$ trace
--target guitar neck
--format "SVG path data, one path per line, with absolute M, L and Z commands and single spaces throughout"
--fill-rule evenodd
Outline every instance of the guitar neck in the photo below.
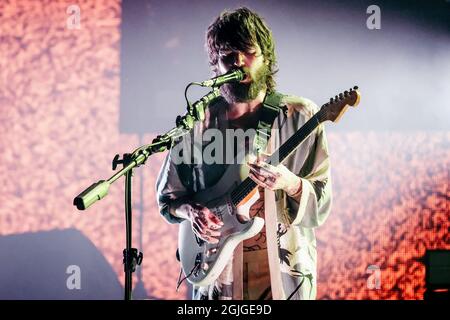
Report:
M 274 152 L 266 161 L 270 164 L 275 166 L 282 162 L 286 158 L 297 149 L 302 142 L 307 138 L 320 123 L 324 121 L 324 117 L 322 109 L 312 117 L 293 135 Z M 247 178 L 238 185 L 231 193 L 231 200 L 235 206 L 236 206 L 252 192 L 257 186 L 255 182 L 251 178 Z

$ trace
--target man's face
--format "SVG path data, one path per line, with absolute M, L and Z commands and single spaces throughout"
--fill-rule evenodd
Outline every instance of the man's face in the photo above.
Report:
M 246 52 L 240 51 L 234 51 L 229 49 L 219 50 L 218 70 L 220 75 L 237 68 L 242 68 L 246 74 L 246 77 L 240 82 L 227 83 L 221 86 L 220 89 L 222 96 L 226 99 L 228 103 L 247 102 L 256 98 L 261 90 L 266 89 L 266 81 L 270 71 L 259 46 L 257 44 Z

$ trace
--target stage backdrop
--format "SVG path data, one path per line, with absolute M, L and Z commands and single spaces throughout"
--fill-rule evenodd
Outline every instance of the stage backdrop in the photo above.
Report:
M 202 45 L 206 25 L 224 8 L 237 6 L 238 2 L 220 3 L 193 1 L 191 12 L 188 5 L 172 6 L 155 1 L 144 1 L 149 21 L 134 21 L 136 28 L 141 23 L 152 25 L 143 48 L 157 42 L 159 55 L 148 52 L 146 57 L 130 61 L 133 40 L 120 38 L 133 21 L 122 21 L 122 8 L 129 10 L 132 2 L 90 0 L 78 1 L 0 1 L 0 243 L 9 244 L 13 240 L 22 256 L 11 262 L 30 265 L 14 275 L 23 279 L 10 297 L 25 299 L 55 297 L 49 290 L 66 290 L 61 299 L 79 298 L 84 289 L 88 298 L 122 298 L 116 284 L 123 283 L 122 251 L 125 245 L 123 180 L 111 186 L 108 196 L 84 212 L 77 211 L 72 204 L 73 197 L 94 182 L 112 175 L 111 162 L 115 154 L 129 152 L 173 124 L 176 115 L 184 112 L 182 92 L 187 82 L 210 76 Z M 327 1 L 317 7 L 287 2 L 242 1 L 261 13 L 274 28 L 280 59 L 279 90 L 312 98 L 320 105 L 334 94 L 355 84 L 360 84 L 363 98 L 359 107 L 348 112 L 340 123 L 327 125 L 331 156 L 334 199 L 331 216 L 316 233 L 318 239 L 319 299 L 423 299 L 425 270 L 420 261 L 426 249 L 450 249 L 449 227 L 450 165 L 449 94 L 444 87 L 450 83 L 449 38 L 438 25 L 427 26 L 430 20 L 413 17 L 400 8 L 391 8 L 385 14 L 400 25 L 382 19 L 381 30 L 369 30 L 366 25 L 368 3 L 353 1 L 342 8 Z M 166 223 L 159 215 L 156 205 L 154 185 L 164 154 L 158 154 L 137 170 L 134 180 L 134 225 L 133 244 L 144 252 L 144 261 L 139 273 L 134 275 L 134 284 L 140 286 L 135 298 L 184 299 L 188 296 L 187 287 L 174 291 L 179 268 L 175 258 L 177 227 Z M 97 272 L 112 284 L 114 295 L 105 296 L 100 290 L 92 294 Z M 147 83 L 150 75 L 137 73 L 126 66 L 147 68 L 153 65 L 153 82 Z M 350 22 L 339 18 L 349 12 L 358 17 L 359 29 L 354 30 Z M 34 281 L 39 276 L 61 284 L 39 288 Z M 140 119 L 127 115 L 137 104 L 141 106 Z M 7 279 L 13 269 L 0 266 L 1 279 Z M 71 279 L 79 266 L 81 287 Z M 98 263 L 84 264 L 91 253 Z M 155 81 L 157 73 L 172 81 Z M 50 234 L 55 247 L 42 240 Z M 134 102 L 130 97 L 130 88 L 137 89 Z M 192 46 L 186 37 L 195 34 Z M 208 14 L 198 15 L 203 6 Z M 345 40 L 336 38 L 339 34 L 348 36 Z M 143 109 L 141 99 L 149 100 Z M 445 1 L 436 2 L 447 9 Z M 0 291 L 8 289 L 0 282 Z M 47 265 L 52 270 L 38 270 Z M 330 28 L 337 32 L 330 37 Z

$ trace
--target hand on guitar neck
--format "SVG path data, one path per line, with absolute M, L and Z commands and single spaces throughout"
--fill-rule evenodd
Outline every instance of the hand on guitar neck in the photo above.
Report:
M 249 176 L 254 182 L 263 187 L 273 191 L 281 189 L 285 191 L 289 197 L 295 197 L 301 194 L 302 187 L 302 183 L 301 179 L 282 164 L 275 166 L 271 165 L 264 160 L 269 156 L 264 154 L 258 157 L 249 157 L 248 165 L 250 170 Z

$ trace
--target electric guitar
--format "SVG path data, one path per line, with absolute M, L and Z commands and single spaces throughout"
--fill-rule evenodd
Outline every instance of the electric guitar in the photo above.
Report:
M 256 216 L 246 221 L 239 217 L 248 217 L 250 208 L 258 199 L 257 184 L 248 177 L 244 181 L 235 170 L 228 172 L 229 167 L 219 181 L 213 187 L 195 194 L 192 200 L 206 207 L 222 220 L 224 224 L 220 230 L 221 234 L 218 244 L 210 244 L 197 237 L 192 230 L 191 222 L 187 220 L 180 223 L 178 245 L 180 262 L 186 279 L 194 285 L 203 286 L 211 284 L 221 273 L 232 255 L 234 250 L 239 243 L 254 236 L 260 232 L 264 225 L 264 219 Z M 360 94 L 357 86 L 340 94 L 321 106 L 320 110 L 313 116 L 293 135 L 265 161 L 275 166 L 280 163 L 295 151 L 304 140 L 316 129 L 319 124 L 328 120 L 336 122 L 340 119 L 349 106 L 357 106 L 360 100 Z

